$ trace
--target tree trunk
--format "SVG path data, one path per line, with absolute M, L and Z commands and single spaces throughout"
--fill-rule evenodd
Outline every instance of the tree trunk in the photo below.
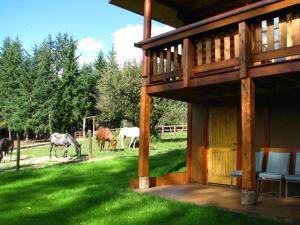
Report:
M 18 131 L 17 136 L 17 151 L 16 166 L 16 170 L 19 171 L 20 167 L 20 135 Z
M 10 140 L 12 137 L 12 133 L 10 127 L 8 127 L 9 137 Z

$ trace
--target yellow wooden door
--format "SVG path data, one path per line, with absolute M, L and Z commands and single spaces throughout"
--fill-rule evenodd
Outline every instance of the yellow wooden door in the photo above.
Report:
M 208 135 L 208 139 L 207 172 L 207 176 L 208 182 L 212 183 L 225 184 L 230 184 L 230 171 L 236 170 L 237 158 L 237 152 L 236 148 L 237 138 L 237 111 L 236 107 L 219 107 L 217 108 L 211 108 L 209 111 Z

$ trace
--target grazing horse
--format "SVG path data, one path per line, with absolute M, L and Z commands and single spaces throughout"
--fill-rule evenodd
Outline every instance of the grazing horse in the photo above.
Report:
M 129 127 L 125 127 L 120 129 L 120 135 L 119 133 L 120 138 L 120 142 L 123 149 L 124 147 L 124 141 L 126 137 L 131 137 L 131 141 L 129 145 L 129 149 L 131 146 L 135 148 L 136 141 L 139 137 L 140 131 L 138 127 L 134 127 L 128 128 Z
M 10 161 L 12 157 L 12 153 L 14 146 L 14 140 L 12 139 L 6 138 L 2 138 L 0 141 L 0 163 L 4 155 L 4 159 L 3 161 L 5 162 L 8 156 L 8 155 L 10 151 Z
M 64 146 L 65 151 L 64 152 L 63 157 L 67 157 L 68 146 L 72 145 L 74 146 L 77 154 L 77 156 L 81 156 L 81 146 L 76 140 L 76 139 L 69 134 L 68 133 L 64 134 L 57 133 L 53 133 L 50 138 L 50 157 L 51 159 L 51 155 L 53 146 L 55 147 L 55 157 L 57 157 L 56 150 L 57 150 L 57 146 Z
M 108 141 L 111 145 L 113 149 L 117 149 L 116 148 L 117 141 L 109 128 L 105 128 L 101 127 L 97 129 L 96 134 L 96 139 L 98 144 L 99 150 L 100 152 L 105 146 L 105 142 Z M 100 146 L 100 142 L 101 140 L 101 144 Z

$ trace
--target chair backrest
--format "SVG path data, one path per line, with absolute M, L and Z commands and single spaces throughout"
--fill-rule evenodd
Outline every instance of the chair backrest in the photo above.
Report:
M 299 152 L 297 153 L 296 154 L 295 169 L 295 174 L 300 175 L 300 153 Z
M 269 153 L 266 172 L 278 173 L 283 174 L 288 174 L 289 172 L 290 157 L 290 153 L 269 152 Z
M 262 167 L 264 155 L 264 152 L 262 151 L 258 151 L 260 152 L 256 152 L 255 157 L 255 164 L 256 172 L 260 172 L 262 171 Z

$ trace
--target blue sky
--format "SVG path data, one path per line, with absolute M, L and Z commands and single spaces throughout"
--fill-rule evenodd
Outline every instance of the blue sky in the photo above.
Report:
M 123 53 L 119 51 L 124 51 L 133 46 L 133 42 L 141 39 L 142 35 L 141 31 L 142 27 L 143 17 L 109 4 L 107 0 L 0 0 L 0 38 L 1 46 L 5 37 L 9 36 L 13 38 L 19 37 L 25 49 L 30 53 L 32 48 L 36 43 L 40 43 L 46 38 L 48 34 L 54 35 L 60 32 L 66 32 L 72 35 L 79 43 L 81 54 L 87 54 L 85 61 L 91 60 L 95 54 L 90 52 L 101 49 L 108 53 L 113 43 L 115 45 L 118 55 Z M 171 29 L 155 22 L 154 29 L 157 34 Z M 129 59 L 136 58 L 137 52 L 129 57 Z M 119 63 L 123 63 L 125 55 L 123 55 Z M 129 45 L 123 49 L 122 45 Z

